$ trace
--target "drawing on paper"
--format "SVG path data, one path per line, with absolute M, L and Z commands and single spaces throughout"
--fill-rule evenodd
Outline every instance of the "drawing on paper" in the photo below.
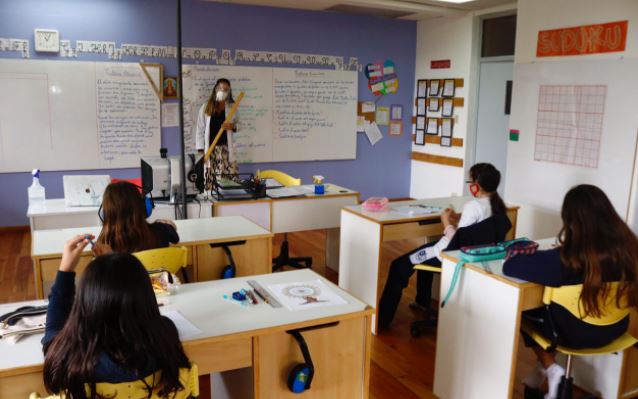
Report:
M 603 85 L 541 85 L 539 91 L 539 99 L 534 159 L 538 161 L 542 161 L 573 165 L 592 168 L 597 168 L 599 157 L 607 87 Z

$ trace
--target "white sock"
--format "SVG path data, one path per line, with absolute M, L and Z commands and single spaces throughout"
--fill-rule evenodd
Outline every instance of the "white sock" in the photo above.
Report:
M 526 386 L 533 389 L 539 389 L 541 384 L 546 377 L 546 371 L 538 361 L 533 371 L 522 380 L 522 383 Z
M 550 366 L 546 371 L 548 382 L 548 392 L 545 396 L 545 399 L 555 399 L 557 395 L 558 388 L 560 384 L 561 378 L 565 373 L 565 369 L 561 366 L 555 363 Z

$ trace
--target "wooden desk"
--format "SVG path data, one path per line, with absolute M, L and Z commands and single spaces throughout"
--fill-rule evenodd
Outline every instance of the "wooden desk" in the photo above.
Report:
M 232 246 L 231 250 L 237 266 L 237 276 L 243 276 L 269 273 L 271 269 L 272 245 L 273 234 L 241 216 L 215 218 L 180 220 L 175 221 L 180 239 L 179 245 L 187 247 L 189 251 L 189 265 L 193 265 L 190 275 L 194 281 L 206 281 L 220 278 L 222 269 L 228 262 L 221 248 L 211 248 L 209 244 L 236 242 L 242 242 L 241 245 Z M 32 254 L 37 298 L 45 298 L 55 278 L 65 241 L 78 234 L 90 233 L 98 236 L 102 226 L 53 230 L 35 230 L 32 236 Z M 81 258 L 77 272 L 81 273 L 93 257 L 88 249 Z
M 472 197 L 449 197 L 441 198 L 394 202 L 389 204 L 389 210 L 385 212 L 372 212 L 364 211 L 361 205 L 344 207 L 341 213 L 341 231 L 339 269 L 339 286 L 347 290 L 368 303 L 378 304 L 385 282 L 380 271 L 388 265 L 381 265 L 382 253 L 382 246 L 384 242 L 421 237 L 435 237 L 443 234 L 443 227 L 440 221 L 440 213 L 421 216 L 405 216 L 393 210 L 406 205 L 428 205 L 446 208 L 452 205 L 457 210 L 462 210 L 464 204 L 469 201 Z M 512 223 L 512 228 L 508 234 L 507 240 L 515 236 L 518 207 L 507 207 L 507 213 Z M 375 315 L 372 330 L 375 334 L 377 324 Z
M 519 348 L 521 311 L 542 307 L 543 286 L 504 276 L 502 272 L 503 260 L 474 264 L 466 264 L 454 293 L 445 307 L 439 309 L 434 384 L 434 394 L 441 399 L 461 398 L 465 399 L 502 398 L 511 398 L 515 384 L 520 384 L 521 375 L 516 378 L 517 353 Z M 637 363 L 636 349 L 632 348 L 622 354 L 590 357 L 575 357 L 573 373 L 575 384 L 591 392 L 597 392 L 604 398 L 633 398 L 638 392 L 638 383 L 635 379 Z M 444 254 L 441 282 L 441 294 L 446 295 L 458 258 L 458 250 Z M 540 240 L 541 248 L 550 248 L 555 239 Z
M 284 308 L 275 309 L 263 303 L 253 307 L 242 307 L 236 303 L 222 299 L 224 295 L 248 286 L 245 278 L 190 284 L 181 287 L 177 294 L 162 298 L 162 302 L 168 301 L 161 311 L 177 310 L 201 331 L 200 335 L 182 343 L 191 361 L 197 362 L 201 375 L 252 367 L 252 380 L 244 383 L 253 386 L 253 398 L 258 399 L 281 399 L 298 397 L 287 389 L 286 378 L 293 365 L 304 360 L 294 338 L 285 331 L 337 322 L 336 326 L 301 332 L 307 342 L 315 367 L 315 375 L 311 389 L 303 394 L 304 398 L 367 398 L 369 387 L 371 338 L 370 329 L 371 308 L 310 270 L 299 270 L 252 277 L 265 287 L 271 284 L 309 281 L 320 279 L 337 291 L 348 304 L 315 308 L 304 311 L 290 311 Z M 27 337 L 14 346 L 0 340 L 0 399 L 24 399 L 33 391 L 45 392 L 42 381 L 42 368 L 43 358 L 39 335 Z M 0 304 L 0 313 L 5 313 L 26 303 Z
M 98 211 L 99 207 L 70 207 L 65 205 L 65 200 L 63 199 L 48 199 L 41 205 L 30 205 L 27 212 L 30 222 L 31 234 L 36 230 L 57 229 L 101 225 L 98 215 Z M 208 218 L 212 217 L 210 204 L 206 199 L 199 202 L 189 202 L 187 206 L 188 216 L 189 219 Z M 156 201 L 154 210 L 151 216 L 148 220 L 152 222 L 158 219 L 162 219 L 175 220 L 175 210 L 173 205 Z
M 336 271 L 339 257 L 339 240 L 340 214 L 342 208 L 349 205 L 355 205 L 359 203 L 359 192 L 331 184 L 325 184 L 325 194 L 319 196 L 312 193 L 300 197 L 280 198 L 274 199 L 268 198 L 253 200 L 221 201 L 213 200 L 213 216 L 221 216 L 240 215 L 248 218 L 259 225 L 275 233 L 284 233 L 311 230 L 327 229 L 326 246 L 326 264 L 332 266 Z M 314 185 L 307 185 L 303 186 L 314 189 Z

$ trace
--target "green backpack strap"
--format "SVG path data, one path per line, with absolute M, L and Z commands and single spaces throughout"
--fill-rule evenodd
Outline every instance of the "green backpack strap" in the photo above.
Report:
M 483 262 L 494 260 L 504 259 L 507 254 L 506 247 L 500 243 L 496 245 L 465 248 L 461 249 L 459 262 L 456 265 L 450 286 L 443 301 L 441 304 L 442 309 L 449 300 L 457 285 L 460 274 L 463 267 L 466 263 Z

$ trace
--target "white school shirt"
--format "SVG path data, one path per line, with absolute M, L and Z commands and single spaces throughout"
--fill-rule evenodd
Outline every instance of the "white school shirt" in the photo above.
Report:
M 197 122 L 195 126 L 196 150 L 200 150 L 207 151 L 210 144 L 210 115 L 206 115 L 205 110 L 207 103 L 206 101 L 200 108 L 198 115 Z M 227 139 L 229 155 L 229 161 L 235 161 L 235 151 L 232 137 L 235 132 L 227 133 Z M 237 109 L 230 122 L 234 123 L 237 131 L 239 129 L 238 125 L 239 119 Z M 229 114 L 233 104 L 226 102 L 225 107 L 225 115 Z
M 488 218 L 492 215 L 490 197 L 483 197 L 479 198 L 475 198 L 469 201 L 464 205 L 458 227 L 450 226 L 445 230 L 444 234 L 437 243 L 433 246 L 425 248 L 425 253 L 422 251 L 415 252 L 409 257 L 413 264 L 419 264 L 430 258 L 436 257 L 440 260 L 442 260 L 440 253 L 447 248 L 451 239 L 458 228 L 466 227 L 482 221 Z

